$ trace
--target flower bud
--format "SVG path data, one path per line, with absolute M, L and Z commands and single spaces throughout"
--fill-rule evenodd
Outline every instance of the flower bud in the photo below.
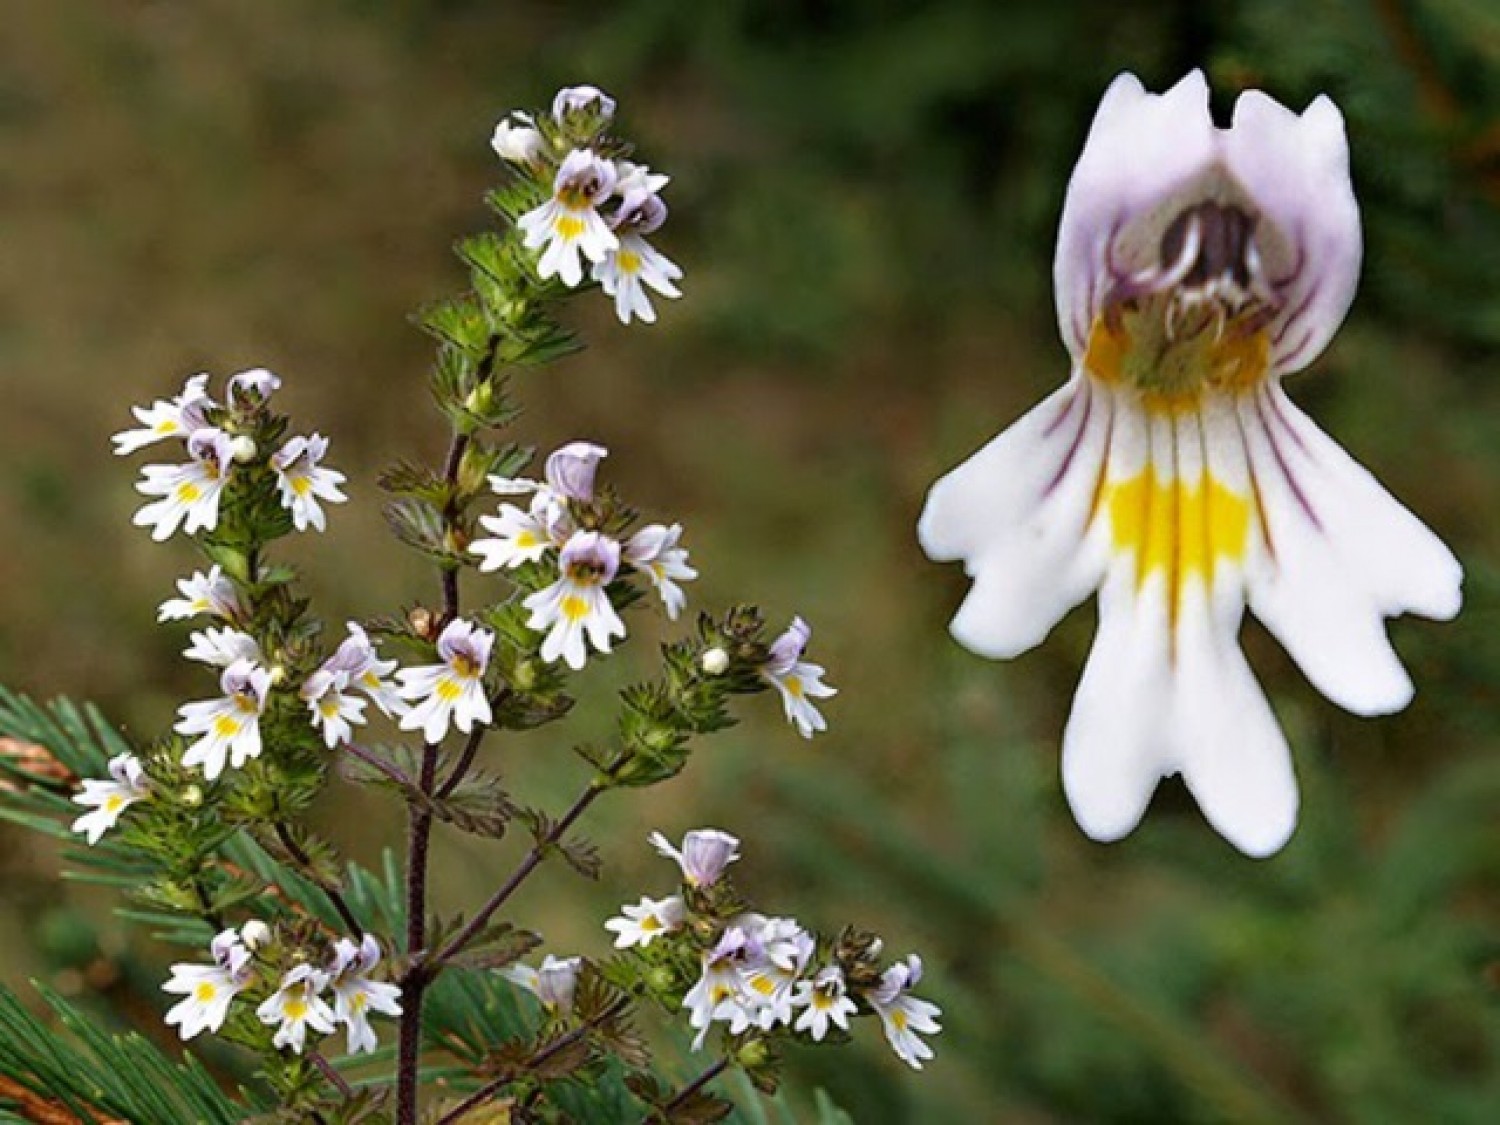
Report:
M 505 117 L 496 125 L 491 142 L 492 148 L 500 158 L 512 163 L 528 165 L 536 163 L 542 153 L 543 139 L 540 133 L 534 126 L 530 117 L 523 113 L 515 112 Z
M 181 804 L 189 808 L 196 808 L 202 805 L 204 797 L 201 787 L 196 784 L 189 784 L 182 791 L 179 797 Z
M 242 926 L 240 932 L 241 942 L 252 951 L 256 950 L 265 945 L 271 938 L 271 930 L 265 922 L 258 920 L 251 920 Z
M 705 674 L 711 676 L 721 676 L 729 669 L 731 661 L 729 654 L 724 648 L 716 646 L 705 650 L 700 659 L 700 667 Z
M 235 462 L 243 464 L 253 461 L 257 455 L 258 449 L 254 440 L 246 435 L 240 435 L 231 439 L 229 445 L 230 455 Z
M 575 86 L 560 89 L 554 99 L 552 110 L 555 121 L 562 123 L 567 116 L 589 112 L 596 113 L 604 124 L 613 118 L 616 108 L 615 100 L 598 88 L 590 85 Z

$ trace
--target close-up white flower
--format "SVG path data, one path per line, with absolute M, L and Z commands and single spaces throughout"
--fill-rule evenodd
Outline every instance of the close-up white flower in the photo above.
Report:
M 701 1049 L 714 1022 L 726 1022 L 743 1030 L 751 1024 L 749 1014 L 740 1006 L 741 988 L 741 970 L 747 959 L 754 954 L 750 935 L 741 927 L 732 925 L 727 927 L 714 946 L 701 953 L 701 970 L 699 978 L 683 997 L 682 1007 L 689 1015 L 689 1026 L 697 1031 L 691 1047 L 695 1051 Z
M 339 487 L 346 479 L 343 473 L 320 466 L 328 448 L 328 440 L 315 432 L 308 437 L 296 436 L 289 438 L 271 458 L 270 463 L 275 474 L 283 507 L 291 512 L 294 526 L 299 531 L 304 531 L 310 526 L 321 532 L 326 529 L 326 517 L 320 502 L 341 503 L 348 499 Z
M 334 997 L 333 1012 L 335 1021 L 347 1028 L 347 1051 L 350 1055 L 373 1052 L 378 1048 L 378 1038 L 368 1019 L 372 1011 L 396 1018 L 401 1015 L 400 988 L 394 984 L 370 979 L 370 973 L 381 960 L 379 944 L 372 935 L 365 934 L 358 945 L 344 937 L 335 942 L 335 959 L 329 971 L 329 985 Z
M 211 781 L 217 779 L 228 764 L 237 770 L 261 754 L 262 744 L 259 723 L 271 686 L 270 672 L 249 660 L 240 660 L 226 667 L 221 677 L 222 696 L 211 700 L 184 704 L 179 709 L 180 721 L 173 727 L 178 734 L 199 736 L 187 749 L 181 762 L 186 767 L 202 767 L 206 778 Z
M 836 965 L 822 967 L 810 980 L 799 981 L 792 1005 L 800 1010 L 793 1025 L 795 1031 L 806 1031 L 815 1041 L 821 1042 L 827 1034 L 830 1025 L 845 1031 L 849 1030 L 849 1017 L 857 1012 L 857 1004 L 848 996 L 844 975 Z
M 706 828 L 689 831 L 685 834 L 681 848 L 676 847 L 659 831 L 653 831 L 647 839 L 659 854 L 676 862 L 680 869 L 685 883 L 696 888 L 710 887 L 718 881 L 729 864 L 738 860 L 740 839 L 718 829 Z
M 232 999 L 252 981 L 252 957 L 234 929 L 225 929 L 214 938 L 210 947 L 213 963 L 209 965 L 178 963 L 171 967 L 172 976 L 162 987 L 165 992 L 186 996 L 167 1012 L 164 1020 L 168 1026 L 176 1026 L 183 1041 L 189 1040 L 204 1031 L 217 1032 L 224 1024 Z
M 682 897 L 673 895 L 657 901 L 643 895 L 636 906 L 622 905 L 620 916 L 607 920 L 603 927 L 615 934 L 614 947 L 620 950 L 635 947 L 645 948 L 658 937 L 676 930 L 686 918 L 686 909 Z
M 158 400 L 148 407 L 133 407 L 132 412 L 142 427 L 116 433 L 112 438 L 115 455 L 127 455 L 154 443 L 171 438 L 185 439 L 198 430 L 207 427 L 206 412 L 215 406 L 207 393 L 208 375 L 200 373 L 188 378 L 181 393 L 171 400 Z
M 618 247 L 620 241 L 597 210 L 614 192 L 617 175 L 613 162 L 585 149 L 575 149 L 563 161 L 555 177 L 552 198 L 518 219 L 527 249 L 542 251 L 538 264 L 538 274 L 544 279 L 556 276 L 570 288 L 576 288 L 583 279 L 582 257 L 596 263 Z
M 698 571 L 688 564 L 688 551 L 679 545 L 683 528 L 679 525 L 650 524 L 633 533 L 623 546 L 623 557 L 631 567 L 646 576 L 660 596 L 669 619 L 676 620 L 686 604 L 686 595 L 679 583 L 697 579 Z
M 150 794 L 150 785 L 139 759 L 134 754 L 124 753 L 113 757 L 107 764 L 109 780 L 83 779 L 81 791 L 72 797 L 73 802 L 91 809 L 72 821 L 71 830 L 85 835 L 89 845 L 96 845 L 105 832 L 114 827 L 125 809 Z
M 320 995 L 330 982 L 328 974 L 308 964 L 300 964 L 292 968 L 283 976 L 276 991 L 257 1007 L 256 1015 L 264 1025 L 277 1025 L 272 1044 L 279 1049 L 291 1048 L 294 1053 L 301 1054 L 305 1046 L 308 1028 L 324 1035 L 332 1034 L 336 1029 L 333 1010 Z
M 194 572 L 190 577 L 178 580 L 177 587 L 180 596 L 163 602 L 158 611 L 158 622 L 190 619 L 195 616 L 206 614 L 224 619 L 236 619 L 244 610 L 233 583 L 217 564 L 205 572 Z
M 776 689 L 782 699 L 786 717 L 805 739 L 827 729 L 827 721 L 812 701 L 835 696 L 838 690 L 824 683 L 825 668 L 802 659 L 811 636 L 811 629 L 802 618 L 796 616 L 786 631 L 770 644 L 770 659 L 761 670 L 762 677 Z
M 364 693 L 386 716 L 393 717 L 403 712 L 404 708 L 395 686 L 389 679 L 397 667 L 397 661 L 382 659 L 365 629 L 356 622 L 347 622 L 347 636 L 322 667 L 326 671 L 343 674 L 347 679 L 346 686 Z
M 629 188 L 623 176 L 618 189 L 623 200 L 608 222 L 618 239 L 618 245 L 593 264 L 591 274 L 607 296 L 613 297 L 617 318 L 628 326 L 634 317 L 646 323 L 654 323 L 658 316 L 648 294 L 648 288 L 669 299 L 681 298 L 681 292 L 674 283 L 683 277 L 683 270 L 650 244 L 645 237 L 658 231 L 667 218 L 668 208 L 656 193 L 659 188 L 646 185 L 658 180 L 665 183 L 666 176 L 650 177 L 643 174 Z
M 615 541 L 593 530 L 574 532 L 558 554 L 559 578 L 555 583 L 526 597 L 522 605 L 531 612 L 526 624 L 530 629 L 547 633 L 540 650 L 542 660 L 551 664 L 561 658 L 575 671 L 585 667 L 589 646 L 601 653 L 610 653 L 613 639 L 625 637 L 626 627 L 609 599 L 607 587 L 617 574 L 620 560 L 620 545 Z
M 549 1012 L 566 1016 L 572 1009 L 578 977 L 583 965 L 582 957 L 558 958 L 548 953 L 537 968 L 518 963 L 501 970 L 502 977 L 534 994 Z
M 1342 115 L 1326 96 L 1297 115 L 1257 90 L 1240 95 L 1229 128 L 1214 127 L 1205 77 L 1196 70 L 1163 95 L 1148 93 L 1132 75 L 1121 75 L 1106 92 L 1067 191 L 1055 260 L 1057 312 L 1074 371 L 1062 388 L 932 488 L 919 526 L 920 543 L 934 560 L 962 560 L 975 584 L 951 625 L 959 642 L 988 658 L 1011 658 L 1037 645 L 1068 610 L 1098 590 L 1099 628 L 1063 737 L 1062 783 L 1079 824 L 1093 838 L 1113 841 L 1136 827 L 1160 778 L 1179 774 L 1213 827 L 1248 855 L 1265 856 L 1280 849 L 1296 827 L 1298 792 L 1287 741 L 1237 642 L 1247 605 L 1324 695 L 1359 716 L 1393 713 L 1409 703 L 1414 688 L 1385 634 L 1384 618 L 1406 613 L 1447 620 L 1460 609 L 1461 568 L 1449 550 L 1286 397 L 1281 379 L 1309 365 L 1327 347 L 1353 298 L 1361 255 L 1361 233 Z
M 933 1050 L 920 1036 L 938 1034 L 941 1030 L 938 1019 L 942 1011 L 936 1004 L 911 996 L 909 990 L 920 982 L 922 975 L 922 960 L 914 954 L 888 968 L 883 974 L 879 985 L 864 996 L 881 1021 L 887 1040 L 899 1058 L 915 1069 L 921 1070 L 924 1062 L 933 1058 Z
M 186 658 L 217 667 L 226 667 L 239 661 L 249 661 L 264 665 L 266 661 L 258 642 L 247 633 L 231 627 L 209 628 L 189 634 L 189 647 L 182 653 Z
M 405 731 L 421 730 L 428 744 L 442 741 L 452 724 L 462 733 L 470 733 L 475 723 L 488 724 L 493 716 L 483 680 L 495 638 L 492 632 L 461 618 L 450 622 L 440 635 L 436 646 L 439 663 L 401 670 L 395 674 L 400 682 L 398 693 L 410 706 L 401 717 L 399 726 Z
M 299 690 L 299 696 L 307 705 L 314 726 L 322 734 L 326 746 L 331 749 L 349 740 L 356 725 L 362 725 L 366 722 L 364 713 L 368 703 L 347 691 L 349 680 L 347 673 L 330 669 L 326 664 L 310 674 Z
M 153 540 L 165 541 L 181 526 L 187 534 L 214 530 L 218 525 L 220 496 L 227 482 L 232 461 L 231 438 L 214 427 L 193 431 L 187 440 L 187 450 L 191 459 L 185 464 L 145 466 L 136 489 L 143 495 L 157 498 L 137 511 L 132 520 L 136 526 L 151 527 Z

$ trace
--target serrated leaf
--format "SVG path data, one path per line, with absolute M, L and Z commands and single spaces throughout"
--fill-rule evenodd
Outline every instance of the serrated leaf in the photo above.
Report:
M 597 847 L 586 839 L 558 841 L 554 846 L 563 859 L 579 874 L 591 880 L 597 880 L 602 869 L 603 861 Z
M 516 812 L 500 777 L 472 772 L 447 797 L 431 800 L 430 806 L 435 816 L 467 832 L 484 837 L 497 839 L 503 836 Z
M 517 927 L 507 922 L 500 922 L 487 927 L 462 954 L 454 958 L 453 964 L 460 967 L 479 970 L 490 970 L 504 968 L 523 958 L 542 944 L 541 935 Z
M 464 562 L 456 542 L 450 538 L 442 513 L 429 502 L 408 497 L 389 502 L 385 507 L 384 512 L 387 524 L 400 541 L 446 564 L 456 566 Z
M 660 1119 L 676 1125 L 707 1125 L 724 1120 L 733 1112 L 734 1107 L 732 1103 L 722 1097 L 702 1091 L 696 1091 L 666 1112 Z

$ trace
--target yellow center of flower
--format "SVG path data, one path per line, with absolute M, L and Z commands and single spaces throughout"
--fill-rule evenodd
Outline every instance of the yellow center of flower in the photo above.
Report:
M 639 927 L 642 932 L 656 932 L 663 928 L 662 924 L 656 916 L 648 914 L 640 922 Z
M 457 700 L 463 693 L 462 687 L 455 679 L 444 677 L 438 680 L 435 689 L 436 696 L 444 702 L 451 703 Z
M 640 255 L 630 251 L 620 251 L 617 256 L 617 265 L 620 272 L 627 274 L 634 274 L 639 270 L 641 263 Z
M 230 738 L 236 735 L 241 729 L 241 723 L 230 716 L 219 716 L 214 723 L 214 734 L 221 738 Z
M 177 487 L 176 498 L 179 503 L 190 504 L 198 500 L 202 494 L 200 488 L 192 482 L 184 482 Z
M 589 603 L 584 599 L 578 596 L 569 594 L 562 599 L 560 608 L 563 615 L 569 622 L 576 623 L 589 616 Z
M 904 1011 L 900 1009 L 895 1009 L 890 1013 L 889 1018 L 891 1024 L 899 1032 L 906 1031 L 908 1020 Z
M 350 1001 L 350 1007 L 353 1012 L 357 1014 L 361 1013 L 368 1007 L 368 999 L 365 993 L 357 991 Z
M 584 233 L 585 225 L 583 220 L 571 214 L 566 214 L 561 216 L 556 220 L 554 229 L 557 236 L 565 241 L 571 241 L 580 237 Z
M 514 540 L 515 546 L 519 549 L 530 549 L 540 545 L 540 540 L 535 532 L 528 530 L 524 530 L 517 533 Z
M 1094 321 L 1083 364 L 1094 377 L 1106 383 L 1123 383 L 1139 390 L 1147 410 L 1164 415 L 1195 411 L 1205 390 L 1233 393 L 1257 387 L 1267 374 L 1270 343 L 1268 332 L 1251 317 L 1232 317 L 1219 307 L 1208 305 L 1185 309 L 1168 294 L 1159 294 L 1110 311 Z
M 286 1000 L 283 1011 L 286 1018 L 290 1020 L 302 1020 L 307 1014 L 309 1006 L 305 1000 L 298 998 Z
M 193 992 L 194 999 L 201 1003 L 207 1003 L 212 1001 L 217 995 L 217 988 L 212 982 L 204 981 L 196 985 Z
M 300 476 L 290 477 L 290 485 L 293 492 L 296 496 L 305 498 L 310 493 L 312 485 L 310 477 Z
M 125 805 L 124 798 L 118 794 L 111 794 L 106 799 L 104 803 L 104 808 L 106 812 L 113 813 L 119 812 Z

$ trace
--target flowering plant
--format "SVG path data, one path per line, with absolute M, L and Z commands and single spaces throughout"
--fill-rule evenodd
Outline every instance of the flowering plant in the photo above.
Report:
M 675 622 L 696 576 L 679 523 L 647 522 L 599 478 L 608 450 L 581 440 L 550 453 L 537 480 L 521 476 L 532 452 L 501 438 L 517 417 L 516 379 L 578 346 L 556 318 L 558 304 L 585 289 L 584 263 L 625 324 L 656 319 L 651 294 L 675 299 L 682 271 L 646 240 L 664 226 L 667 177 L 631 160 L 631 146 L 611 132 L 616 103 L 594 87 L 563 89 L 548 112 L 510 114 L 492 137 L 508 180 L 488 198 L 502 225 L 459 244 L 472 289 L 424 310 L 420 323 L 438 342 L 431 391 L 452 435 L 437 469 L 402 461 L 381 477 L 393 534 L 434 564 L 438 599 L 330 631 L 275 544 L 291 534 L 325 530 L 350 481 L 327 465 L 328 439 L 298 432 L 276 405 L 281 379 L 264 368 L 236 373 L 217 394 L 209 375 L 193 375 L 178 394 L 134 411 L 138 426 L 115 436 L 115 452 L 181 451 L 143 469 L 135 523 L 163 542 L 182 532 L 206 559 L 158 609 L 160 623 L 195 622 L 184 655 L 210 670 L 203 698 L 184 703 L 169 733 L 134 745 L 92 711 L 0 698 L 0 730 L 40 749 L 6 767 L 26 782 L 11 814 L 88 842 L 80 864 L 126 889 L 132 915 L 193 951 L 160 987 L 173 999 L 163 1018 L 185 1040 L 218 1037 L 257 1060 L 256 1081 L 231 1097 L 193 1064 L 170 1065 L 138 1040 L 94 1043 L 116 1066 L 18 1067 L 5 1078 L 71 1108 L 141 1121 L 368 1121 L 589 1120 L 716 1121 L 731 1110 L 708 1086 L 728 1069 L 774 1091 L 783 1042 L 840 1043 L 868 1016 L 901 1059 L 920 1069 L 940 1011 L 910 993 L 922 976 L 921 959 L 882 960 L 882 940 L 850 926 L 828 937 L 742 898 L 726 875 L 740 842 L 720 829 L 689 830 L 679 848 L 657 833 L 651 842 L 682 871 L 677 892 L 629 906 L 603 926 L 618 953 L 525 960 L 546 943 L 509 910 L 514 892 L 550 863 L 596 877 L 604 856 L 575 832 L 587 809 L 606 794 L 664 783 L 683 769 L 699 739 L 731 725 L 739 698 L 773 691 L 803 737 L 826 729 L 817 702 L 835 694 L 806 654 L 812 632 L 800 617 L 774 636 L 753 606 L 699 614 L 683 638 L 663 646 L 658 674 L 620 692 L 612 740 L 577 747 L 593 774 L 572 804 L 557 814 L 532 806 L 494 771 L 490 736 L 562 722 L 574 707 L 573 679 L 629 638 L 628 616 L 655 603 Z M 376 785 L 403 806 L 408 820 L 404 871 L 377 873 L 345 860 L 305 824 L 312 803 L 334 784 Z M 459 919 L 435 918 L 429 902 L 429 847 L 436 830 L 531 839 L 515 868 Z M 656 1066 L 635 1019 L 653 1007 L 681 1020 L 711 1062 L 681 1085 Z

